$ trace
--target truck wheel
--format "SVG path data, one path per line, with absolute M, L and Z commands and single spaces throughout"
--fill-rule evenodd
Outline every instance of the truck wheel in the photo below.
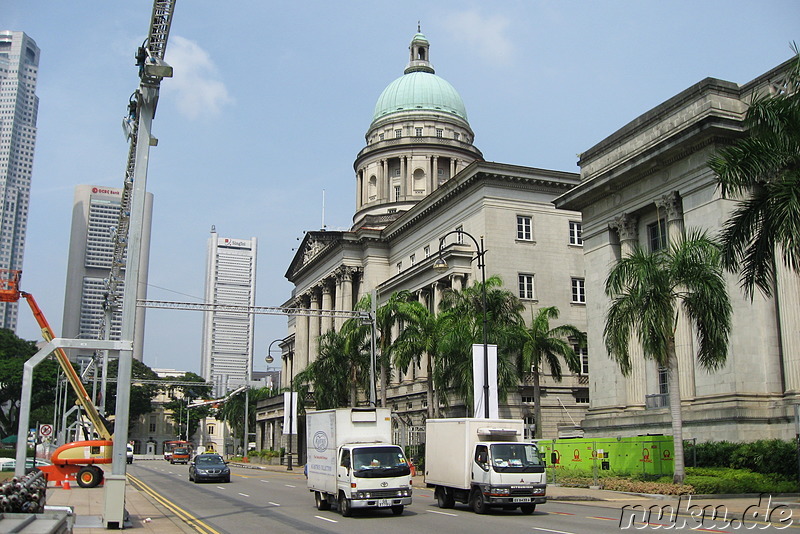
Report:
M 314 492 L 315 502 L 316 508 L 321 511 L 330 510 L 330 504 L 327 499 L 327 497 L 320 492 L 316 491 Z
M 480 489 L 473 490 L 472 507 L 474 512 L 480 514 L 484 514 L 488 512 L 489 508 L 485 497 L 483 493 Z
M 352 510 L 350 501 L 342 492 L 339 497 L 338 503 L 339 513 L 344 517 L 352 517 Z
M 396 516 L 402 515 L 404 510 L 404 506 L 402 505 L 391 506 L 392 513 Z
M 97 469 L 92 466 L 85 466 L 80 469 L 77 475 L 77 481 L 79 486 L 83 488 L 94 488 L 99 484 L 102 478 Z
M 454 497 L 452 493 L 447 491 L 447 489 L 441 486 L 437 486 L 435 490 L 435 495 L 437 502 L 439 508 L 448 509 L 454 507 L 455 501 Z
M 535 504 L 532 504 L 528 505 L 521 505 L 520 508 L 521 513 L 525 515 L 529 515 L 533 513 L 536 509 L 536 505 Z

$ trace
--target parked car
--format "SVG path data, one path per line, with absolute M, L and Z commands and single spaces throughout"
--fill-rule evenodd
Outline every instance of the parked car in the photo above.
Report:
M 134 457 L 134 448 L 132 444 L 127 444 L 126 457 L 126 459 L 128 464 L 132 464 Z
M 16 458 L 0 458 L 0 471 L 7 472 L 11 472 L 15 470 L 16 462 Z M 36 458 L 35 461 L 35 466 L 38 467 L 42 466 L 51 465 L 50 462 L 42 459 Z M 34 464 L 33 459 L 30 458 L 26 458 L 25 466 L 26 470 L 33 468 Z
M 197 483 L 201 481 L 215 480 L 223 482 L 230 482 L 230 470 L 223 458 L 218 454 L 209 453 L 196 455 L 189 463 L 189 480 Z
M 173 450 L 172 455 L 170 459 L 170 463 L 173 464 L 180 463 L 185 464 L 189 463 L 190 457 L 190 452 L 188 448 L 180 447 Z

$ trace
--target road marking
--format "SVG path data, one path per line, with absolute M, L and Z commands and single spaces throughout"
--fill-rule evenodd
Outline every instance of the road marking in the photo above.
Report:
M 536 530 L 558 534 L 574 534 L 574 533 L 567 531 L 554 530 L 550 529 L 543 528 L 537 527 L 533 527 L 534 530 Z
M 316 515 L 315 517 L 322 520 L 334 523 L 338 523 L 338 521 L 337 520 L 333 520 L 328 518 Z
M 150 496 L 162 505 L 174 513 L 182 520 L 192 527 L 198 532 L 202 534 L 221 534 L 205 523 L 156 492 L 143 482 L 128 472 L 127 477 L 137 488 Z
M 286 487 L 295 488 L 296 486 L 288 484 L 285 484 Z
M 267 483 L 270 481 L 262 479 L 259 481 Z
M 221 490 L 227 489 L 221 486 L 217 486 L 218 489 L 223 489 Z
M 456 514 L 444 512 L 433 510 L 427 510 L 428 512 L 438 514 L 450 516 L 455 517 L 459 516 Z
M 561 512 L 552 512 L 548 511 L 547 513 L 549 514 L 562 515 L 566 515 L 571 516 L 576 514 L 571 513 Z
M 249 498 L 250 496 L 251 495 L 245 494 L 240 492 L 239 494 L 238 492 L 239 495 L 244 496 Z
M 273 501 L 268 501 L 268 504 L 274 505 L 275 506 L 279 506 L 277 507 L 282 506 L 278 503 L 272 502 Z
M 606 520 L 613 521 L 618 521 L 618 519 L 604 517 L 596 516 L 587 516 L 587 518 L 592 519 Z

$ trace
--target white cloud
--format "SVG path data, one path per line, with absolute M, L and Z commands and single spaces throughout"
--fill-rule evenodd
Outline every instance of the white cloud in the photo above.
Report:
M 510 32 L 511 20 L 503 15 L 485 15 L 475 8 L 461 13 L 456 13 L 449 17 L 447 27 L 454 37 L 467 43 L 472 47 L 477 55 L 491 62 L 506 65 L 513 63 L 514 47 L 511 41 L 507 36 Z
M 195 119 L 201 116 L 211 116 L 219 114 L 223 106 L 233 102 L 224 83 L 220 81 L 218 71 L 209 54 L 193 41 L 177 36 L 171 36 L 165 59 L 174 69 L 174 78 L 165 81 L 162 88 L 175 92 L 178 110 L 189 119 Z

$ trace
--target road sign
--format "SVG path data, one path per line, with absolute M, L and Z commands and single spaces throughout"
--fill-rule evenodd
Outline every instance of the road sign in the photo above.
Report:
M 53 428 L 51 424 L 41 424 L 39 427 L 39 435 L 46 438 L 51 436 L 53 431 Z

